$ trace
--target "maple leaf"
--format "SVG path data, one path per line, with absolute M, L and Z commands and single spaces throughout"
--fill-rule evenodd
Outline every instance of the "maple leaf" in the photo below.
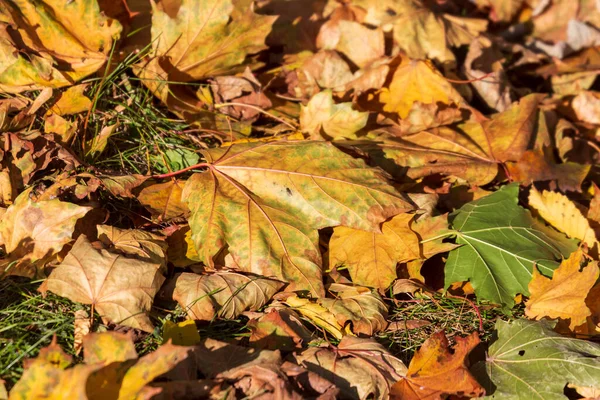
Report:
M 585 302 L 588 293 L 600 275 L 597 262 L 591 262 L 580 271 L 583 255 L 582 250 L 577 250 L 555 270 L 551 279 L 545 277 L 534 267 L 532 280 L 529 284 L 530 299 L 526 302 L 525 314 L 530 318 L 539 319 L 543 317 L 569 319 L 571 330 L 584 323 L 591 312 Z
M 27 90 L 39 90 L 45 87 L 58 87 L 70 85 L 101 68 L 107 60 L 113 43 L 119 36 L 122 28 L 119 22 L 106 16 L 99 7 L 97 0 L 85 0 L 73 2 L 64 2 L 52 0 L 46 0 L 41 2 L 21 1 L 16 4 L 4 2 L 0 10 L 2 21 L 0 28 L 0 37 L 2 37 L 2 57 L 0 57 L 0 91 L 15 93 Z M 18 33 L 14 37 L 11 31 Z
M 462 98 L 452 86 L 435 68 L 431 62 L 420 60 L 414 60 L 404 57 L 394 73 L 389 89 L 385 88 L 381 90 L 380 99 L 384 105 L 384 111 L 398 113 L 401 118 L 406 118 L 414 103 L 419 102 L 423 104 L 435 104 L 439 103 L 446 104 L 455 103 L 457 104 L 462 102 Z
M 92 103 L 90 99 L 84 95 L 84 91 L 88 88 L 88 84 L 80 84 L 68 88 L 61 93 L 59 98 L 48 111 L 47 114 L 56 114 L 61 116 L 75 114 L 87 111 L 92 108 Z
M 319 93 L 312 97 L 306 106 L 302 106 L 300 117 L 300 123 L 302 130 L 310 134 L 317 139 L 320 137 L 319 133 L 322 128 L 324 133 L 334 139 L 343 138 L 354 138 L 356 132 L 365 127 L 368 119 L 368 113 L 354 110 L 351 103 L 345 103 L 335 104 L 330 89 Z
M 456 243 L 462 246 L 450 252 L 445 269 L 445 283 L 447 288 L 454 282 L 470 281 L 478 298 L 488 300 L 502 305 L 505 311 L 511 308 L 514 303 L 514 296 L 519 293 L 529 295 L 527 285 L 531 279 L 534 264 L 544 274 L 550 276 L 558 266 L 558 261 L 576 251 L 576 244 L 559 233 L 553 231 L 534 219 L 528 211 L 518 206 L 518 185 L 512 184 L 480 199 L 466 204 L 451 215 L 451 223 L 457 237 Z
M 157 218 L 161 221 L 164 221 L 184 216 L 188 213 L 187 207 L 181 200 L 181 195 L 185 181 L 174 179 L 168 182 L 152 184 L 144 187 L 140 192 L 137 199 Z
M 472 370 L 486 389 L 486 393 L 492 398 L 512 400 L 524 400 L 536 397 L 543 399 L 565 399 L 564 388 L 569 384 L 581 387 L 600 388 L 600 345 L 590 342 L 562 336 L 552 330 L 553 325 L 546 321 L 536 322 L 521 319 L 509 322 L 499 320 L 495 323 L 499 338 L 490 345 L 485 362 L 481 361 L 474 365 Z
M 272 309 L 266 314 L 257 319 L 250 321 L 248 325 L 251 330 L 250 343 L 259 348 L 264 348 L 272 350 L 293 350 L 302 346 L 303 343 L 308 343 L 312 337 L 312 333 L 303 325 L 299 316 L 293 310 L 283 308 L 281 309 Z
M 97 225 L 98 235 L 98 239 L 109 249 L 113 248 L 119 252 L 154 264 L 159 264 L 166 272 L 166 257 L 167 245 L 163 237 L 152 233 L 137 229 L 132 229 L 128 230 L 106 225 Z
M 329 245 L 329 258 L 330 268 L 343 264 L 347 267 L 352 280 L 355 284 L 373 287 L 384 290 L 397 278 L 396 264 L 420 258 L 419 245 L 419 240 L 416 234 L 410 229 L 409 224 L 415 215 L 409 214 L 400 214 L 382 224 L 382 233 L 362 231 L 345 227 L 335 227 Z
M 328 291 L 334 293 L 336 298 L 332 299 L 328 298 L 321 298 L 317 300 L 319 304 L 332 313 L 336 318 L 339 325 L 342 326 L 352 323 L 352 332 L 358 335 L 371 336 L 376 333 L 385 330 L 388 324 L 386 320 L 387 316 L 387 306 L 380 297 L 378 293 L 367 288 L 340 284 L 332 284 L 328 287 Z
M 555 162 L 554 157 L 550 148 L 528 150 L 522 154 L 521 158 L 514 162 L 506 163 L 507 169 L 513 180 L 527 184 L 534 182 L 545 181 L 556 181 L 560 189 L 564 191 L 581 191 L 581 184 L 589 173 L 591 166 L 572 162 L 560 163 Z
M 454 394 L 463 396 L 478 397 L 486 392 L 470 373 L 467 364 L 467 358 L 469 354 L 480 342 L 476 332 L 465 338 L 458 337 L 451 353 L 449 342 L 444 332 L 440 331 L 429 337 L 415 354 L 410 363 L 405 377 L 394 385 L 391 389 L 391 398 L 404 400 L 433 399 L 442 399 L 444 395 Z
M 406 172 L 409 177 L 415 179 L 438 173 L 460 177 L 473 184 L 483 185 L 493 180 L 497 173 L 498 164 L 518 160 L 525 153 L 530 142 L 535 136 L 535 125 L 537 120 L 538 104 L 541 99 L 540 95 L 533 94 L 525 97 L 506 111 L 493 115 L 491 119 L 480 122 L 470 121 L 451 127 L 441 127 L 408 135 L 394 137 L 386 132 L 394 133 L 394 129 L 381 129 L 375 132 L 381 134 L 380 138 L 375 138 L 381 143 L 366 144 L 366 148 L 384 152 L 385 158 L 393 160 L 399 166 L 409 168 Z
M 389 398 L 390 388 L 406 374 L 406 367 L 402 362 L 387 351 L 383 346 L 372 339 L 364 339 L 346 336 L 340 342 L 336 349 L 320 348 L 316 347 L 310 348 L 294 356 L 295 362 L 311 371 L 314 371 L 331 381 L 336 383 L 344 397 L 355 399 L 365 399 L 369 398 L 384 399 Z
M 150 309 L 154 297 L 165 279 L 160 272 L 160 264 L 129 258 L 103 250 L 98 250 L 93 247 L 85 236 L 81 235 L 60 265 L 53 271 L 40 289 L 43 294 L 48 290 L 54 293 L 80 303 L 93 305 L 100 315 L 116 323 L 140 329 L 151 332 L 154 328 L 145 312 Z
M 271 279 L 248 276 L 232 272 L 223 271 L 207 275 L 200 275 L 189 273 L 182 273 L 173 278 L 175 283 L 173 297 L 186 311 L 190 319 L 210 321 L 217 317 L 232 319 L 248 310 L 255 311 L 265 305 L 277 291 L 283 287 L 284 283 Z
M 335 49 L 347 57 L 359 67 L 364 67 L 381 57 L 385 54 L 385 49 L 384 32 L 379 28 L 375 29 L 371 29 L 358 22 L 347 20 L 338 20 L 331 24 L 324 24 L 317 39 L 317 45 L 321 48 L 332 50 Z M 320 35 L 325 30 L 327 30 L 327 35 Z
M 387 0 L 383 1 L 359 0 L 354 0 L 352 5 L 361 6 L 366 10 L 365 23 L 377 26 L 385 26 L 393 23 L 393 37 L 399 47 L 407 53 L 409 57 L 417 59 L 434 59 L 441 62 L 452 61 L 456 60 L 453 54 L 449 47 L 456 47 L 470 43 L 472 39 L 487 29 L 487 21 L 482 19 L 457 17 L 446 13 L 435 13 L 425 5 L 425 2 L 418 0 Z
M 533 186 L 528 197 L 529 205 L 539 213 L 541 217 L 558 230 L 565 233 L 570 237 L 579 239 L 590 247 L 593 247 L 597 240 L 594 232 L 590 226 L 588 221 L 581 213 L 577 206 L 564 195 L 557 192 L 551 192 L 544 190 L 541 194 Z
M 19 195 L 15 201 L 4 213 L 0 222 L 0 245 L 3 245 L 10 261 L 20 260 L 16 267 L 7 271 L 8 273 L 33 277 L 36 273 L 36 266 L 40 266 L 51 257 L 59 253 L 63 246 L 71 241 L 76 222 L 92 209 L 88 207 L 83 207 L 56 199 L 44 201 L 35 202 L 30 199 L 31 190 L 26 190 Z
M 98 398 L 112 398 L 120 400 L 143 398 L 148 398 L 148 392 L 152 393 L 152 389 L 146 385 L 159 376 L 169 371 L 188 357 L 190 348 L 165 344 L 154 352 L 138 359 L 131 336 L 113 332 L 91 333 L 84 340 L 84 364 L 79 364 L 67 369 L 73 359 L 64 353 L 53 339 L 51 345 L 41 350 L 39 356 L 29 362 L 29 366 L 19 381 L 10 392 L 10 398 L 28 400 L 58 398 L 89 399 L 89 388 L 94 388 L 94 395 Z
M 208 265 L 214 265 L 213 258 L 227 245 L 236 267 L 245 271 L 272 277 L 290 283 L 289 290 L 307 290 L 318 296 L 323 294 L 320 251 L 317 246 L 317 229 L 329 226 L 341 225 L 378 232 L 380 223 L 391 216 L 408 210 L 413 207 L 386 182 L 381 173 L 344 154 L 328 143 L 310 142 L 276 142 L 239 145 L 203 152 L 210 168 L 207 172 L 195 174 L 187 181 L 182 196 L 191 210 L 190 223 L 192 238 L 201 260 Z
M 265 48 L 264 41 L 277 17 L 254 14 L 251 2 L 237 3 L 230 0 L 183 0 L 177 3 L 162 2 L 153 4 L 152 25 L 152 51 L 150 61 L 138 64 L 134 70 L 155 95 L 169 105 L 170 88 L 168 82 L 188 82 L 216 75 L 230 74 L 240 69 L 247 55 L 256 53 Z

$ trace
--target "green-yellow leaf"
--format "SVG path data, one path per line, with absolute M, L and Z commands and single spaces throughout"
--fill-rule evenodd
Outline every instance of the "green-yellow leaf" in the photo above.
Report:
M 322 262 L 318 242 L 317 229 L 340 225 L 371 231 L 379 231 L 379 224 L 391 216 L 410 210 L 412 206 L 387 182 L 381 171 L 367 167 L 364 162 L 346 155 L 329 143 L 321 142 L 289 142 L 249 143 L 203 152 L 210 168 L 206 172 L 193 175 L 187 182 L 182 196 L 191 210 L 190 223 L 192 238 L 202 261 L 209 265 L 215 264 L 213 259 L 226 245 L 233 259 L 233 267 L 264 276 L 273 277 L 290 283 L 289 290 L 307 290 L 318 296 L 324 294 L 321 267 Z

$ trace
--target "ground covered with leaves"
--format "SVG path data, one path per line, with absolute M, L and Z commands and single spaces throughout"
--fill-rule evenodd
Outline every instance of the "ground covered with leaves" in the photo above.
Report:
M 112 0 L 0 0 L 0 399 L 8 399 L 428 399 L 600 399 L 600 291 L 597 236 L 600 231 L 600 82 L 600 4 L 591 0 Z

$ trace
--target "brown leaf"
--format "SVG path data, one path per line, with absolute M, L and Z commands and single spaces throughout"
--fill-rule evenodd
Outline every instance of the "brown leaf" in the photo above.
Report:
M 91 322 L 88 312 L 84 310 L 77 310 L 74 314 L 74 339 L 73 348 L 75 355 L 79 354 L 83 347 L 83 339 L 90 333 L 91 327 Z
M 507 168 L 513 180 L 527 184 L 534 182 L 545 181 L 556 181 L 560 189 L 564 191 L 581 191 L 581 185 L 590 170 L 591 165 L 585 165 L 569 162 L 559 164 L 555 162 L 551 149 L 546 148 L 543 150 L 538 149 L 526 151 L 516 163 L 508 163 Z
M 336 349 L 331 350 L 327 348 L 310 348 L 294 356 L 295 362 L 309 370 L 317 373 L 331 382 L 335 382 L 344 398 L 355 399 L 365 399 L 369 398 L 384 399 L 388 398 L 391 386 L 405 375 L 406 369 L 405 365 L 398 359 L 392 355 L 381 345 L 372 339 L 362 339 L 346 336 L 341 341 Z
M 200 275 L 188 273 L 182 273 L 173 278 L 175 282 L 173 297 L 187 313 L 190 319 L 210 321 L 216 317 L 231 319 L 236 317 L 246 310 L 256 311 L 267 303 L 276 292 L 283 287 L 283 283 L 276 280 L 260 277 L 248 276 L 232 272 L 223 271 L 207 275 Z
M 405 377 L 396 383 L 391 390 L 391 398 L 400 400 L 425 399 L 442 399 L 444 395 L 452 394 L 471 397 L 478 397 L 485 394 L 485 390 L 470 373 L 466 364 L 468 355 L 480 342 L 476 332 L 465 338 L 456 337 L 456 344 L 451 353 L 448 339 L 443 332 L 438 332 L 428 338 L 415 355 L 411 361 Z
M 312 333 L 303 325 L 298 315 L 294 311 L 283 308 L 281 309 L 273 309 L 268 313 L 258 319 L 252 320 L 248 323 L 251 333 L 249 340 L 252 346 L 264 349 L 290 351 L 300 347 L 312 339 Z
M 268 97 L 263 93 L 261 85 L 256 79 L 248 67 L 241 76 L 224 76 L 216 77 L 211 83 L 211 89 L 214 97 L 217 104 L 233 102 L 237 104 L 219 108 L 220 111 L 237 119 L 246 120 L 255 120 L 261 113 L 255 108 L 266 109 L 270 108 L 272 104 Z
M 376 291 L 373 291 L 363 287 L 345 285 L 336 283 L 328 286 L 328 291 L 335 294 L 336 299 L 324 298 L 318 299 L 318 302 L 335 316 L 340 326 L 344 326 L 352 322 L 352 332 L 358 335 L 371 336 L 378 332 L 385 330 L 388 324 L 387 319 L 387 306 Z
M 146 313 L 151 307 L 153 299 L 165 279 L 160 272 L 160 264 L 155 264 L 111 253 L 105 250 L 98 250 L 93 247 L 85 236 L 81 235 L 63 261 L 50 275 L 40 290 L 44 292 L 48 290 L 59 295 L 84 304 L 92 304 L 101 316 L 106 318 L 115 323 L 151 332 L 154 328 Z
M 166 272 L 166 255 L 167 245 L 163 237 L 152 233 L 137 229 L 120 229 L 112 226 L 104 225 L 97 225 L 98 234 L 98 238 L 110 251 L 113 248 L 127 256 L 131 256 L 147 262 L 160 265 Z

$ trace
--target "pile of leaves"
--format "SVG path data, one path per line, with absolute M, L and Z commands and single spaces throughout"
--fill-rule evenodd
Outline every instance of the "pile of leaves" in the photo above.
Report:
M 600 82 L 600 6 L 593 0 L 122 0 L 0 0 L 0 271 L 3 287 L 38 281 L 40 295 L 68 298 L 73 341 L 61 345 L 47 335 L 1 367 L 9 390 L 0 389 L 0 399 L 119 399 L 278 398 L 424 399 L 467 398 L 527 399 L 600 398 L 600 295 L 598 241 L 600 230 Z M 442 299 L 454 299 L 479 322 L 471 330 L 454 331 L 410 314 L 415 303 L 439 307 Z M 409 360 L 390 339 L 396 332 L 416 332 L 425 325 L 429 331 Z M 202 328 L 220 323 L 244 324 L 244 333 L 214 339 Z M 9 380 L 7 369 L 23 368 L 20 379 Z M 16 324 L 0 332 L 11 343 Z M 149 337 L 163 344 L 144 348 Z

